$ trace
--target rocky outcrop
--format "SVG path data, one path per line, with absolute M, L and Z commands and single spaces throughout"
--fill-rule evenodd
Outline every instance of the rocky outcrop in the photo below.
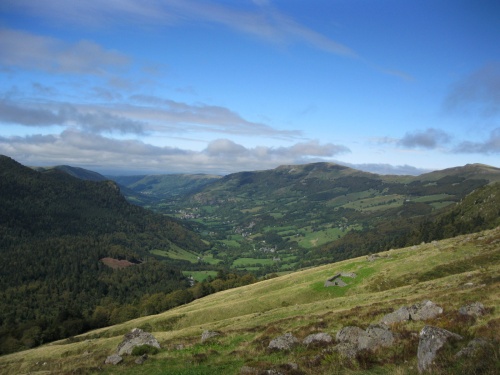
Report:
M 484 315 L 486 312 L 483 304 L 479 302 L 475 302 L 470 304 L 460 307 L 459 312 L 459 314 L 464 315 L 475 317 L 479 317 Z
M 429 369 L 432 364 L 433 363 L 438 351 L 450 340 L 462 340 L 461 336 L 441 328 L 430 326 L 426 326 L 421 330 L 417 354 L 418 369 L 420 373 Z
M 294 336 L 290 333 L 287 333 L 274 339 L 269 343 L 268 348 L 269 350 L 288 351 L 290 350 L 299 343 L 299 340 Z
M 221 332 L 215 331 L 210 331 L 206 330 L 202 333 L 201 338 L 201 343 L 203 343 L 213 338 L 221 335 Z
M 362 350 L 366 350 L 373 351 L 379 348 L 392 346 L 395 340 L 394 336 L 387 326 L 383 324 L 375 324 L 370 326 L 365 330 L 355 326 L 348 326 L 343 328 L 337 333 L 336 338 L 338 344 L 334 349 L 346 358 L 352 358 L 356 357 L 357 353 Z
M 328 344 L 332 343 L 333 339 L 330 334 L 324 333 L 318 333 L 314 334 L 309 335 L 303 340 L 303 344 L 306 345 L 327 344 Z
M 144 331 L 138 328 L 134 328 L 133 330 L 125 335 L 123 341 L 118 345 L 116 353 L 112 354 L 113 355 L 107 357 L 104 364 L 110 364 L 114 365 L 118 364 L 123 361 L 123 355 L 128 354 L 128 355 L 132 354 L 133 349 L 138 346 L 147 345 L 160 349 L 160 345 L 154 336 L 150 333 Z M 147 355 L 143 355 L 136 360 L 136 363 L 143 363 L 147 359 Z
M 121 356 L 121 355 L 128 354 L 130 355 L 135 347 L 145 345 L 149 345 L 160 349 L 160 345 L 156 338 L 150 333 L 138 328 L 134 328 L 133 330 L 125 335 L 123 341 L 119 345 L 117 349 L 117 354 Z
M 115 353 L 115 354 L 112 355 L 107 357 L 104 363 L 107 364 L 117 365 L 118 364 L 122 362 L 123 360 L 122 356 L 119 355 Z
M 426 300 L 421 303 L 415 304 L 409 307 L 404 306 L 393 312 L 386 315 L 381 319 L 381 323 L 386 324 L 391 324 L 404 321 L 411 320 L 426 320 L 435 318 L 443 312 L 442 308 L 430 300 Z
M 469 342 L 467 346 L 461 349 L 456 355 L 457 358 L 464 357 L 474 357 L 480 350 L 489 346 L 491 346 L 490 341 L 489 343 L 486 339 L 480 338 L 475 338 Z

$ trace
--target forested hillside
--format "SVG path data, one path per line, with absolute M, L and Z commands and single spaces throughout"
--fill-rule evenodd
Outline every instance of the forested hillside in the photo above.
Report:
M 441 215 L 445 215 L 471 193 L 488 185 L 500 181 L 500 169 L 480 164 L 474 164 L 432 172 L 418 176 L 396 176 L 371 174 L 333 163 L 315 163 L 304 165 L 287 165 L 271 170 L 234 173 L 208 184 L 202 189 L 166 203 L 151 204 L 151 208 L 194 223 L 201 236 L 213 244 L 211 253 L 227 266 L 250 270 L 261 275 L 271 272 L 288 271 L 350 258 L 395 247 L 448 237 L 487 228 L 477 222 L 459 224 L 460 217 L 445 219 L 450 221 L 440 237 L 431 226 L 439 228 L 441 224 L 433 224 Z M 492 218 L 484 218 L 485 223 Z
M 341 239 L 316 249 L 309 255 L 311 260 L 303 259 L 303 266 L 312 263 L 316 264 L 318 259 L 322 259 L 322 263 L 328 263 L 333 260 L 346 259 L 357 256 L 402 247 L 454 237 L 458 235 L 477 232 L 482 230 L 495 228 L 500 225 L 500 181 L 478 188 L 457 203 L 435 212 L 431 212 L 427 215 L 414 217 L 405 215 L 405 209 L 396 209 L 392 211 L 394 219 L 380 220 L 374 227 L 349 233 Z
M 110 181 L 98 182 L 80 180 L 56 169 L 39 172 L 23 166 L 8 157 L 0 156 L 0 353 L 13 351 L 82 332 L 87 329 L 121 321 L 141 314 L 137 301 L 155 293 L 166 293 L 190 287 L 188 281 L 173 261 L 158 261 L 151 257 L 149 251 L 156 249 L 164 251 L 182 249 L 199 252 L 208 247 L 198 236 L 174 220 L 132 205 L 124 199 L 115 183 Z M 127 260 L 130 266 L 121 270 L 113 270 L 100 260 L 106 257 Z

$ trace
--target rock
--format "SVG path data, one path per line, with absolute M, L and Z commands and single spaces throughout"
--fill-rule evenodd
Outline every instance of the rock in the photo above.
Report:
M 381 323 L 389 325 L 391 324 L 409 320 L 410 318 L 410 312 L 407 307 L 402 307 L 397 310 L 384 316 L 381 320 Z
M 347 342 L 342 342 L 340 343 L 334 347 L 334 350 L 338 352 L 342 357 L 350 359 L 354 359 L 356 356 L 359 350 L 358 349 L 357 344 L 355 344 Z
M 479 317 L 485 314 L 485 309 L 483 304 L 479 302 L 476 302 L 460 307 L 459 312 L 459 314 L 464 315 L 472 316 L 475 317 Z
M 480 338 L 475 338 L 469 342 L 467 346 L 462 349 L 455 355 L 457 358 L 464 357 L 474 357 L 480 349 L 487 347 L 491 345 L 486 339 Z
M 275 350 L 287 351 L 292 349 L 293 347 L 299 343 L 298 339 L 295 337 L 290 333 L 286 333 L 286 334 L 278 337 L 272 340 L 269 344 L 268 349 Z
M 366 332 L 360 328 L 355 326 L 347 326 L 345 327 L 344 327 L 338 332 L 336 336 L 336 341 L 338 342 L 355 344 L 356 346 L 358 345 L 360 336 L 362 336 L 366 334 Z
M 443 309 L 431 301 L 427 300 L 420 303 L 416 304 L 409 307 L 402 307 L 395 311 L 386 315 L 381 319 L 381 323 L 387 324 L 387 325 L 399 322 L 410 320 L 425 320 L 434 318 L 443 312 Z
M 353 326 L 348 326 L 343 328 L 337 333 L 336 340 L 342 344 L 350 344 L 341 346 L 337 350 L 348 352 L 348 357 L 352 357 L 351 353 L 353 349 L 357 351 L 365 349 L 372 351 L 380 347 L 386 347 L 391 346 L 394 342 L 394 336 L 387 326 L 382 324 L 378 324 L 374 325 L 370 325 L 366 330 L 362 330 L 361 328 Z
M 145 345 L 149 345 L 160 349 L 160 345 L 156 338 L 150 333 L 144 331 L 138 328 L 134 328 L 133 330 L 125 335 L 123 341 L 119 345 L 117 349 L 117 355 L 131 354 L 134 347 L 139 346 Z
M 410 320 L 425 320 L 434 318 L 443 312 L 443 309 L 431 301 L 427 300 L 420 303 L 414 305 L 409 308 L 410 314 Z
M 314 334 L 310 334 L 303 340 L 303 344 L 307 345 L 324 343 L 327 344 L 332 343 L 333 339 L 329 334 L 325 333 L 318 333 Z
M 462 340 L 461 336 L 444 329 L 430 326 L 426 326 L 420 331 L 420 336 L 417 354 L 418 365 L 418 369 L 420 373 L 427 370 L 432 364 L 436 356 L 439 349 L 444 346 L 447 341 L 451 339 Z
M 115 354 L 112 355 L 107 357 L 104 363 L 107 364 L 117 365 L 123 361 L 123 358 L 119 355 L 115 353 Z
M 361 337 L 358 346 L 359 349 L 363 349 L 374 350 L 380 347 L 387 347 L 391 346 L 394 342 L 394 337 L 392 333 L 386 325 L 382 324 L 376 324 L 374 325 L 370 325 L 366 330 L 366 335 Z
M 203 343 L 213 338 L 221 335 L 221 333 L 217 331 L 211 331 L 205 330 L 202 334 L 201 338 L 201 342 Z
M 135 361 L 136 364 L 141 364 L 145 362 L 148 357 L 148 355 L 146 354 L 141 355 L 143 356 L 138 357 Z

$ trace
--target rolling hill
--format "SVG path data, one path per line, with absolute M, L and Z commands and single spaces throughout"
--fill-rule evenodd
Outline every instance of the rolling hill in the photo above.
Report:
M 248 373 L 315 374 L 417 374 L 417 348 L 419 344 L 419 333 L 425 325 L 440 327 L 461 335 L 462 339 L 441 349 L 433 374 L 496 374 L 499 368 L 500 296 L 500 226 L 492 230 L 380 253 L 377 257 L 360 257 L 305 270 L 208 296 L 157 315 L 145 317 L 26 351 L 0 357 L 0 371 L 5 374 L 38 373 L 68 374 L 72 373 L 137 374 L 233 374 Z M 389 325 L 396 338 L 395 344 L 383 350 L 365 351 L 350 359 L 341 355 L 334 348 L 336 343 L 308 346 L 300 344 L 288 351 L 273 351 L 268 349 L 271 340 L 287 332 L 292 334 L 300 341 L 312 333 L 326 333 L 334 337 L 345 326 L 355 326 L 364 329 L 401 307 L 420 303 L 428 299 L 442 307 L 443 313 L 434 318 L 406 321 Z M 115 352 L 125 333 L 136 327 L 152 332 L 163 347 L 158 354 L 150 355 L 142 365 L 135 364 L 136 356 L 125 356 L 122 364 L 104 365 L 105 358 Z M 347 278 L 345 287 L 324 287 L 325 280 L 338 273 L 354 273 L 355 277 Z M 477 301 L 484 305 L 484 314 L 473 317 L 459 314 L 460 307 Z M 455 357 L 473 339 L 481 339 L 485 344 L 471 357 Z M 205 330 L 216 331 L 221 335 L 202 343 L 200 337 Z
M 264 273 L 294 270 L 306 266 L 343 259 L 389 248 L 393 246 L 404 246 L 410 232 L 419 227 L 422 221 L 433 219 L 446 212 L 476 189 L 500 181 L 500 169 L 479 164 L 475 164 L 428 173 L 420 176 L 386 176 L 373 174 L 330 163 L 313 163 L 315 164 L 282 166 L 272 170 L 230 174 L 208 184 L 198 191 L 190 193 L 161 206 L 151 205 L 152 209 L 195 223 L 198 231 L 204 238 L 214 244 L 211 253 L 227 265 Z M 236 263 L 238 258 L 253 259 L 244 264 Z M 360 244 L 359 237 L 373 238 Z M 349 249 L 339 245 L 351 242 Z M 400 241 L 387 242 L 396 238 Z M 272 263 L 273 259 L 280 261 Z

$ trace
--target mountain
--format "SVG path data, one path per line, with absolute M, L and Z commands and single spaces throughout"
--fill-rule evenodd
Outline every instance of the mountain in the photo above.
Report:
M 197 253 L 205 251 L 208 247 L 199 237 L 177 221 L 130 204 L 123 197 L 117 184 L 111 181 L 93 181 L 76 178 L 57 168 L 40 172 L 24 166 L 5 156 L 0 156 L 0 353 L 16 350 L 78 333 L 93 327 L 123 320 L 139 313 L 130 306 L 128 312 L 124 305 L 133 303 L 147 294 L 170 292 L 188 287 L 189 283 L 182 273 L 181 261 L 160 261 L 150 251 L 187 251 Z M 110 321 L 98 321 L 94 313 L 102 308 L 116 315 Z M 129 267 L 116 272 L 108 266 L 118 263 Z
M 65 165 L 57 165 L 59 166 L 47 167 L 33 167 L 34 170 L 41 172 L 48 172 L 54 170 L 60 171 L 79 179 L 89 181 L 104 181 L 113 180 L 113 178 L 109 178 L 102 175 L 96 172 L 87 169 Z M 142 206 L 144 206 L 150 203 L 150 198 L 147 196 L 133 190 L 129 188 L 125 185 L 118 182 L 118 184 L 120 191 L 126 198 L 130 202 Z
M 499 365 L 500 279 L 500 226 L 492 230 L 380 253 L 377 257 L 361 257 L 312 268 L 208 296 L 160 314 L 141 318 L 33 349 L 0 357 L 0 371 L 4 374 L 35 373 L 40 372 L 66 374 L 76 372 L 82 374 L 102 372 L 109 374 L 249 374 L 270 373 L 293 374 L 417 374 L 417 351 L 420 333 L 425 326 L 442 328 L 460 335 L 461 339 L 445 344 L 440 351 L 432 369 L 432 374 L 498 374 Z M 391 346 L 373 351 L 365 350 L 350 358 L 335 350 L 337 333 L 346 327 L 359 327 L 358 332 L 381 321 L 384 316 L 401 308 L 415 305 L 427 300 L 432 301 L 444 310 L 434 318 L 416 319 L 388 325 L 395 341 Z M 141 364 L 135 364 L 138 355 L 124 356 L 124 362 L 116 366 L 104 363 L 106 357 L 115 352 L 124 335 L 136 327 L 152 332 L 162 346 L 159 353 L 150 356 Z M 291 333 L 300 343 L 288 351 L 273 351 L 268 349 L 270 341 L 286 333 Z M 316 333 L 330 334 L 334 342 L 307 346 L 301 343 L 307 336 Z M 338 273 L 346 273 L 345 287 L 324 287 L 325 281 Z M 477 316 L 462 313 L 475 302 L 482 304 Z M 217 331 L 220 335 L 202 343 L 201 336 L 204 330 Z M 478 344 L 468 355 L 456 356 L 459 351 L 468 347 L 470 342 Z
M 216 181 L 222 176 L 201 174 L 168 174 L 166 175 L 150 175 L 128 176 L 110 176 L 111 179 L 137 193 L 152 197 L 158 200 L 170 199 L 196 191 L 201 190 L 204 186 Z
M 60 166 L 48 167 L 34 167 L 33 169 L 40 172 L 44 172 L 52 170 L 58 170 L 66 173 L 72 176 L 83 180 L 94 181 L 105 181 L 109 179 L 96 172 L 82 168 L 65 165 L 58 165 Z
M 438 215 L 459 202 L 476 189 L 500 180 L 500 169 L 478 164 L 468 165 L 416 176 L 377 175 L 330 163 L 315 163 L 304 165 L 285 165 L 272 170 L 234 173 L 212 182 L 197 192 L 193 192 L 162 205 L 150 204 L 152 209 L 195 223 L 200 234 L 213 244 L 212 251 L 213 256 L 231 266 L 265 273 L 298 269 L 307 266 L 344 259 L 403 245 L 403 240 L 409 240 L 408 232 L 419 226 L 421 221 Z

